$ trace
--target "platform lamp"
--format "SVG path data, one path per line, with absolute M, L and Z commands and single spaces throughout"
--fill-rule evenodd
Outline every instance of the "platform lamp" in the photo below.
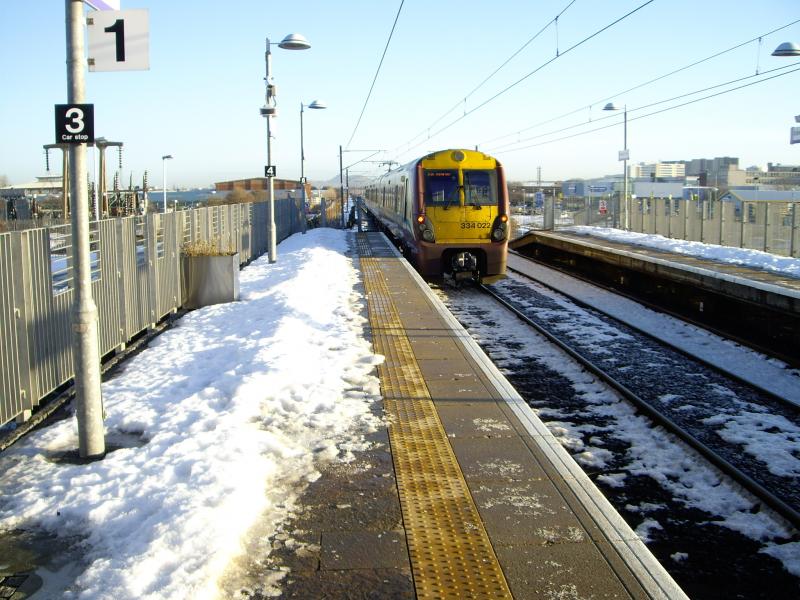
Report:
M 793 42 L 783 42 L 772 52 L 772 56 L 781 57 L 795 57 L 800 56 L 800 45 Z M 792 127 L 790 131 L 790 144 L 800 143 L 800 127 Z M 794 118 L 796 123 L 800 123 L 800 115 L 796 115 Z
M 305 158 L 304 153 L 303 120 L 304 108 L 319 110 L 328 108 L 325 102 L 318 100 L 314 100 L 309 104 L 300 103 L 300 134 L 301 156 L 301 176 L 300 180 L 302 189 L 301 196 L 303 209 L 304 213 L 303 218 L 305 218 L 306 204 L 306 183 L 304 173 L 304 164 Z M 325 215 L 323 212 L 322 217 L 322 226 L 326 225 Z
M 627 203 L 628 197 L 628 183 L 627 162 L 629 157 L 629 153 L 627 145 L 627 106 L 625 105 L 621 108 L 616 105 L 611 101 L 604 106 L 603 110 L 608 111 L 617 111 L 622 110 L 624 114 L 624 143 L 623 150 L 619 152 L 619 160 L 623 161 L 623 197 L 622 205 L 625 211 L 625 219 L 624 226 L 627 231 L 629 228 L 629 208 Z M 614 225 L 618 225 L 618 221 Z
M 162 158 L 162 183 L 163 205 L 163 213 L 167 213 L 167 202 L 166 179 L 166 160 L 173 159 L 172 155 L 163 155 Z
M 267 126 L 267 169 L 265 175 L 268 180 L 268 248 L 269 263 L 273 263 L 277 260 L 276 237 L 276 230 L 274 214 L 274 184 L 273 180 L 275 173 L 274 167 L 271 163 L 271 118 L 276 115 L 276 89 L 271 74 L 271 48 L 272 43 L 266 37 L 266 46 L 265 59 L 266 71 L 265 75 L 266 91 L 265 106 L 260 109 L 260 114 L 266 118 Z M 289 34 L 278 44 L 280 48 L 290 50 L 305 50 L 311 47 L 310 43 L 300 34 Z
M 772 56 L 785 57 L 791 57 L 800 56 L 800 45 L 792 42 L 783 42 L 772 52 Z

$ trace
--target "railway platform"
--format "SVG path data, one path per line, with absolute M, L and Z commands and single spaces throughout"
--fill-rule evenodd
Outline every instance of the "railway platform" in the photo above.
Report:
M 318 544 L 316 554 L 303 564 L 286 552 L 291 572 L 285 583 L 284 597 L 362 597 L 410 598 L 506 598 L 527 599 L 571 597 L 637 598 L 686 598 L 684 593 L 426 285 L 380 232 L 357 233 L 358 256 L 368 305 L 370 334 L 375 352 L 386 358 L 378 368 L 387 426 L 386 437 L 362 457 L 358 474 L 327 473 L 308 490 L 314 508 L 290 527 L 302 528 Z

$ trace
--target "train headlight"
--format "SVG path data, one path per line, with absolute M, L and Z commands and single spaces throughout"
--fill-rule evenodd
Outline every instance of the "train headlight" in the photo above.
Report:
M 433 243 L 435 240 L 435 236 L 432 225 L 427 220 L 424 215 L 418 215 L 417 219 L 418 227 L 421 236 L 424 241 Z
M 496 219 L 493 225 L 492 230 L 491 236 L 493 241 L 499 242 L 505 240 L 508 234 L 508 225 L 507 223 L 508 219 L 507 215 L 502 215 Z

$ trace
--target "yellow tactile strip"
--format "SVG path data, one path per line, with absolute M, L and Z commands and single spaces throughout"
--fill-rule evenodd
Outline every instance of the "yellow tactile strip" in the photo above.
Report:
M 473 500 L 434 406 L 388 290 L 379 264 L 386 259 L 368 257 L 364 251 L 360 262 L 365 280 L 375 351 L 387 357 L 379 371 L 386 409 L 390 420 L 389 433 L 417 598 L 512 598 L 509 589 Z

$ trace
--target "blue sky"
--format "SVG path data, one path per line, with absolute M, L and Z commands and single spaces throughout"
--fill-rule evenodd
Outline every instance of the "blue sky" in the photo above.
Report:
M 167 173 L 170 185 L 199 186 L 226 179 L 260 176 L 266 163 L 266 127 L 258 109 L 264 104 L 265 38 L 277 43 L 288 33 L 301 32 L 313 45 L 307 51 L 288 51 L 273 47 L 272 73 L 276 82 L 279 115 L 274 122 L 273 161 L 281 178 L 300 176 L 300 103 L 323 99 L 330 108 L 304 112 L 306 175 L 314 181 L 338 176 L 338 148 L 386 150 L 373 159 L 407 161 L 435 149 L 478 146 L 503 161 L 511 179 L 534 179 L 539 166 L 544 180 L 622 172 L 616 155 L 623 142 L 622 116 L 600 110 L 609 99 L 628 106 L 628 145 L 632 162 L 738 155 L 743 166 L 768 163 L 800 164 L 800 145 L 789 145 L 789 131 L 800 108 L 800 59 L 771 57 L 772 50 L 783 41 L 800 42 L 800 22 L 768 36 L 764 34 L 800 19 L 798 0 L 769 0 L 745 6 L 727 1 L 656 0 L 566 54 L 568 49 L 646 2 L 642 0 L 577 0 L 559 17 L 557 30 L 550 22 L 570 4 L 570 0 L 406 1 L 363 119 L 349 144 L 401 1 L 360 2 L 235 0 L 231 2 L 122 0 L 122 9 L 148 8 L 150 21 L 150 71 L 87 74 L 87 101 L 95 104 L 96 135 L 124 143 L 123 181 L 149 170 L 151 183 L 161 182 L 161 155 L 173 154 Z M 42 144 L 53 143 L 53 104 L 66 102 L 64 1 L 20 2 L 0 0 L 4 39 L 0 65 L 4 83 L 0 103 L 6 120 L 0 148 L 0 174 L 19 184 L 46 172 Z M 636 117 L 699 97 L 691 96 L 645 109 L 641 107 L 754 74 L 737 86 L 777 74 L 787 75 L 643 119 Z M 630 90 L 640 84 L 762 35 L 762 43 L 754 42 L 652 84 Z M 480 88 L 473 90 L 541 29 L 545 31 Z M 377 173 L 382 167 L 371 162 L 352 167 L 354 173 Z M 365 157 L 366 153 L 346 152 L 345 166 Z M 553 140 L 615 123 L 614 127 L 557 141 Z M 478 106 L 516 82 L 520 82 L 482 107 Z M 707 91 L 702 96 L 730 89 L 730 85 Z

